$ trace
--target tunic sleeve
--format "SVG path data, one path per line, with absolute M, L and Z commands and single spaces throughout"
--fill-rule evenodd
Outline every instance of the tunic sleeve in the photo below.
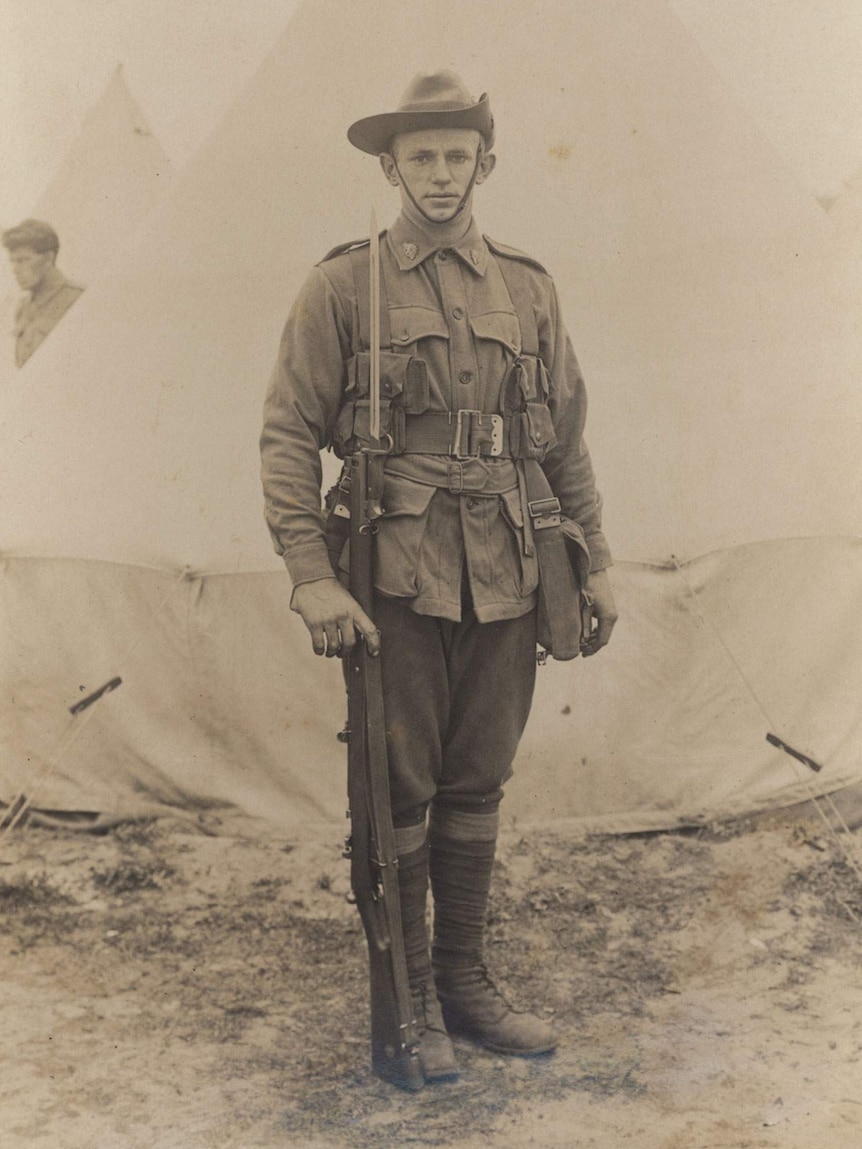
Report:
M 589 452 L 584 437 L 587 408 L 587 395 L 584 380 L 571 341 L 560 316 L 556 291 L 551 285 L 550 296 L 539 332 L 544 360 L 551 373 L 552 389 L 550 404 L 553 423 L 558 443 L 548 454 L 542 465 L 550 484 L 561 504 L 563 513 L 580 524 L 585 534 L 591 557 L 591 570 L 596 571 L 604 569 L 612 564 L 610 549 L 601 528 L 602 499 L 597 489 Z
M 322 469 L 319 451 L 330 443 L 332 429 L 341 405 L 345 359 L 349 353 L 350 342 L 343 306 L 326 273 L 316 267 L 304 284 L 288 316 L 264 403 L 264 421 L 260 444 L 266 521 L 277 553 L 282 555 L 294 585 L 333 576 L 325 542 L 321 495 Z

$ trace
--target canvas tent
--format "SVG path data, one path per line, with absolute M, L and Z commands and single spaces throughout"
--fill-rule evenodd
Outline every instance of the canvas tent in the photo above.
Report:
M 285 825 L 341 817 L 344 803 L 342 751 L 333 739 L 344 715 L 337 666 L 311 658 L 300 622 L 288 612 L 289 585 L 263 528 L 256 451 L 262 394 L 287 308 L 307 269 L 335 243 L 364 234 L 371 201 L 384 221 L 395 212 L 373 162 L 345 144 L 345 127 L 355 117 L 391 106 L 415 70 L 449 65 L 493 98 L 501 163 L 476 203 L 483 230 L 542 258 L 555 276 L 591 393 L 590 441 L 603 492 L 622 617 L 613 644 L 596 660 L 548 666 L 510 788 L 509 816 L 566 819 L 605 829 L 661 827 L 785 802 L 860 780 L 858 691 L 862 649 L 856 630 L 862 575 L 857 519 L 862 418 L 859 382 L 858 297 L 847 274 L 835 277 L 828 219 L 740 111 L 664 2 L 563 0 L 416 3 L 405 22 L 400 4 L 307 0 L 238 103 L 113 270 L 80 301 L 74 319 L 2 395 L 3 625 L 6 678 L 0 794 L 18 791 L 53 751 L 74 698 L 116 673 L 125 679 L 42 786 L 40 805 L 77 809 L 186 808 L 224 802 Z M 764 740 L 769 729 L 824 764 L 816 778 Z
M 90 287 L 102 270 L 128 242 L 129 238 L 170 185 L 172 165 L 127 87 L 122 68 L 118 67 L 96 104 L 88 111 L 78 134 L 43 193 L 27 215 L 50 222 L 60 236 L 61 252 L 58 263 L 74 281 Z M 18 290 L 8 273 L 4 304 L 4 335 L 9 328 Z M 1 370 L 4 378 L 12 368 L 11 343 L 5 338 Z M 9 220 L 5 226 L 20 222 Z

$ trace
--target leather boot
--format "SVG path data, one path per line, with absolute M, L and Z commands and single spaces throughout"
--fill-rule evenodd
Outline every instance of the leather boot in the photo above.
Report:
M 437 971 L 437 984 L 442 1016 L 449 1033 L 466 1037 L 490 1049 L 503 1054 L 519 1056 L 533 1056 L 550 1052 L 557 1047 L 557 1039 L 549 1024 L 532 1014 L 514 1009 L 506 1000 L 482 965 L 464 968 L 442 969 Z
M 428 848 L 423 836 L 422 845 L 403 854 L 399 844 L 398 865 L 400 903 L 409 981 L 419 1038 L 418 1057 L 425 1081 L 429 1083 L 457 1079 L 459 1071 L 451 1041 L 446 1031 L 436 993 L 430 956 L 426 914 L 428 879 Z M 406 831 L 396 830 L 396 838 L 414 845 L 418 835 L 414 835 L 412 841 Z
M 540 1018 L 511 1008 L 490 977 L 483 961 L 484 933 L 499 819 L 497 805 L 479 810 L 456 809 L 436 803 L 431 807 L 430 872 L 435 907 L 433 952 L 433 968 L 443 1020 L 450 1034 L 462 1035 L 499 1053 L 530 1056 L 552 1051 L 558 1044 L 552 1028 Z

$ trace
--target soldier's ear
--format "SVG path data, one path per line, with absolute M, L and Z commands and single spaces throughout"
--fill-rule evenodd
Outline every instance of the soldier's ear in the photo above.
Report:
M 476 184 L 481 184 L 491 175 L 496 165 L 496 154 L 483 152 L 479 164 L 476 180 Z
M 400 186 L 400 181 L 395 161 L 392 155 L 388 153 L 381 153 L 379 159 L 381 167 L 387 180 L 394 188 Z

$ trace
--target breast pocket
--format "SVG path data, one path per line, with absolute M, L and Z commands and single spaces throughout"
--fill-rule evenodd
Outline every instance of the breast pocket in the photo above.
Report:
M 521 345 L 520 327 L 516 313 L 504 311 L 494 311 L 471 316 L 471 328 L 476 339 L 497 343 L 514 357 L 520 353 Z
M 449 331 L 443 314 L 435 309 L 416 305 L 390 306 L 389 312 L 392 346 L 400 348 L 409 348 L 423 340 L 435 338 L 449 341 Z
M 502 310 L 471 316 L 471 327 L 482 383 L 483 404 L 484 409 L 503 413 L 504 392 L 505 382 L 520 351 L 520 331 L 517 315 Z

